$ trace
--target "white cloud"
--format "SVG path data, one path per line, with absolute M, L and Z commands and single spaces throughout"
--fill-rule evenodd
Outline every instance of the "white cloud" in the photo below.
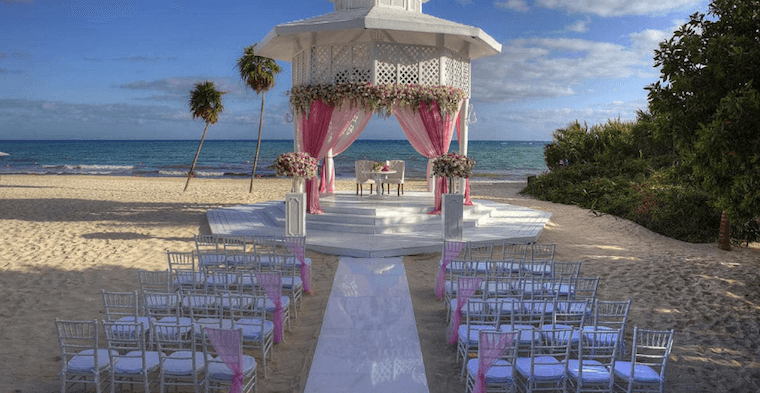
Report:
M 144 100 L 159 101 L 175 101 L 180 100 L 185 101 L 196 83 L 209 80 L 215 83 L 217 89 L 226 92 L 224 99 L 245 97 L 245 92 L 238 81 L 228 77 L 174 77 L 170 78 L 164 78 L 151 81 L 140 81 L 132 82 L 120 85 L 119 88 L 131 90 L 141 90 L 161 92 L 166 94 L 150 96 L 143 98 Z
M 651 52 L 647 53 L 640 47 L 635 46 L 630 48 L 622 45 L 605 42 L 563 38 L 557 39 L 539 38 L 513 40 L 505 43 L 502 50 L 502 54 L 474 62 L 473 67 L 473 100 L 488 102 L 507 102 L 538 98 L 547 98 L 574 95 L 578 93 L 573 88 L 586 81 L 601 79 L 619 79 L 633 77 L 653 77 Z M 638 43 L 642 45 L 647 40 L 641 39 Z
M 519 12 L 526 12 L 530 11 L 530 8 L 525 0 L 508 0 L 506 1 L 495 1 L 494 4 L 497 7 Z
M 588 31 L 591 20 L 590 18 L 587 18 L 583 20 L 578 20 L 572 24 L 568 26 L 567 25 L 567 30 L 580 33 L 584 33 Z
M 663 14 L 671 11 L 693 7 L 703 2 L 703 0 L 591 0 L 536 0 L 535 4 L 544 8 L 565 10 L 569 12 L 579 13 L 594 14 L 605 17 L 609 17 L 629 15 L 654 15 Z

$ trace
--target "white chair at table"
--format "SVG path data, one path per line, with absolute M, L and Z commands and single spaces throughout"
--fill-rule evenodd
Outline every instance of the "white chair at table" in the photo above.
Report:
M 376 183 L 371 174 L 370 171 L 372 171 L 373 161 L 365 160 L 356 160 L 355 163 L 355 172 L 357 189 L 356 193 L 363 197 L 363 186 L 368 184 L 370 187 L 370 196 L 373 191 L 373 187 Z
M 404 193 L 405 161 L 401 160 L 390 160 L 386 162 L 389 167 L 390 171 L 395 171 L 395 173 L 390 173 L 384 177 L 386 177 L 382 182 L 381 186 L 384 194 L 384 185 L 388 183 L 388 194 L 390 194 L 390 184 L 397 184 L 397 195 L 399 196 Z

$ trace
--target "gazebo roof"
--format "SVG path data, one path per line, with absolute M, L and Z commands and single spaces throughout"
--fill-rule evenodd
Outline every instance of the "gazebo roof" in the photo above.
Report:
M 501 53 L 501 44 L 479 28 L 450 21 L 421 13 L 395 8 L 379 6 L 373 6 L 365 8 L 341 10 L 307 19 L 276 25 L 256 47 L 257 55 L 290 62 L 294 55 L 303 49 L 315 44 L 346 44 L 364 41 L 381 41 L 415 45 L 443 46 L 470 59 L 475 59 Z

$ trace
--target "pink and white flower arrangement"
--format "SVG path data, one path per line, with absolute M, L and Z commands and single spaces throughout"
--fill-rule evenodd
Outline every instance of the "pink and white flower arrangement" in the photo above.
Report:
M 284 176 L 311 179 L 317 175 L 317 160 L 305 152 L 291 152 L 281 154 L 277 159 L 274 166 L 277 176 Z
M 476 163 L 474 160 L 464 155 L 453 153 L 447 153 L 433 159 L 431 169 L 431 176 L 450 178 L 468 178 L 471 176 Z

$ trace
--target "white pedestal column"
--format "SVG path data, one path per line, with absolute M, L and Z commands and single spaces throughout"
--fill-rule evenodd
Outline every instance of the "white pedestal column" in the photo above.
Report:
M 306 215 L 306 193 L 295 193 L 287 193 L 285 199 L 286 210 L 285 225 L 285 236 L 300 237 L 306 237 L 306 223 L 305 219 Z
M 461 240 L 463 235 L 463 208 L 464 196 L 461 194 L 442 194 L 442 209 L 443 239 L 446 240 Z

